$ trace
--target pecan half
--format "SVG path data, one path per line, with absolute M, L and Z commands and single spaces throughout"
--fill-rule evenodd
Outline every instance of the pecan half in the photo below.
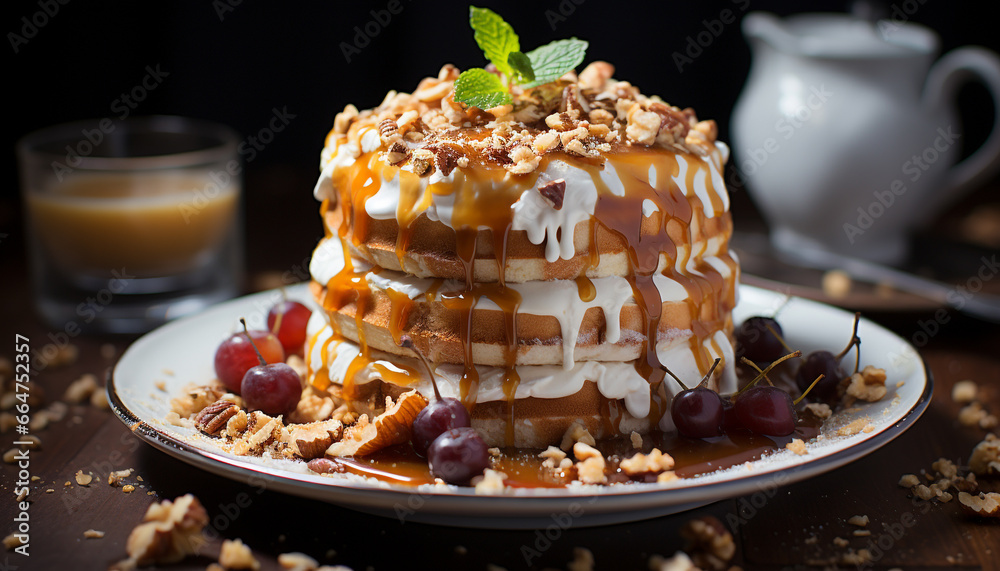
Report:
M 564 179 L 556 179 L 538 187 L 539 192 L 556 210 L 560 210 L 563 204 L 565 195 L 566 183 Z
M 218 400 L 201 410 L 195 419 L 195 423 L 198 429 L 207 434 L 214 436 L 218 435 L 221 430 L 225 428 L 229 419 L 241 409 L 232 402 L 227 400 Z

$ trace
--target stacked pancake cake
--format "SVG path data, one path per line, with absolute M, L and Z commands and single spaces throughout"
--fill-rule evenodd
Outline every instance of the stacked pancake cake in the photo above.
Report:
M 442 396 L 459 398 L 471 412 L 473 426 L 491 446 L 543 447 L 557 443 L 578 423 L 596 437 L 670 429 L 669 400 L 682 387 L 665 372 L 666 368 L 692 387 L 721 359 L 707 386 L 724 392 L 735 389 L 731 310 L 735 304 L 739 265 L 727 247 L 732 230 L 727 192 L 721 174 L 729 150 L 716 140 L 716 124 L 641 93 L 629 83 L 612 79 L 613 66 L 597 61 L 582 71 L 530 90 L 512 89 L 512 103 L 484 110 L 454 102 L 457 69 L 447 64 L 435 78 L 425 78 L 412 94 L 391 92 L 377 108 L 360 112 L 352 105 L 337 116 L 322 155 L 322 174 L 315 189 L 326 231 L 311 260 L 312 290 L 325 312 L 315 312 L 309 324 L 307 358 L 312 386 L 329 391 L 360 413 L 378 414 L 387 399 L 413 389 L 433 400 L 432 373 Z

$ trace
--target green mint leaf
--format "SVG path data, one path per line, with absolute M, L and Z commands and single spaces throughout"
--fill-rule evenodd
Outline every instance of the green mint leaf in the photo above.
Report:
M 511 102 L 511 97 L 498 76 L 481 68 L 475 68 L 463 71 L 455 82 L 455 101 L 484 110 Z
M 489 9 L 470 6 L 470 24 L 474 31 L 475 40 L 486 56 L 501 72 L 509 76 L 513 74 L 507 58 L 509 54 L 520 50 L 518 37 L 511 26 L 507 23 L 497 14 Z
M 508 59 L 508 63 L 513 72 L 514 83 L 520 84 L 536 80 L 530 59 L 523 52 L 517 51 L 509 54 Z
M 529 88 L 554 81 L 566 73 L 576 68 L 583 61 L 588 42 L 572 38 L 567 40 L 557 40 L 533 50 L 527 54 L 535 76 L 534 80 L 524 86 Z

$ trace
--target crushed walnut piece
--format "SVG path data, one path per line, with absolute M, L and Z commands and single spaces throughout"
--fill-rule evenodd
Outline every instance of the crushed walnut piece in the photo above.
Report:
M 659 555 L 655 555 L 651 556 L 648 562 L 648 566 L 651 571 L 702 571 L 694 563 L 688 555 L 682 551 L 678 551 L 673 557 L 667 559 Z
M 576 466 L 578 479 L 585 484 L 601 484 L 606 483 L 607 479 L 605 472 L 606 461 L 603 455 L 597 450 L 591 446 L 581 441 L 577 441 L 573 446 L 573 453 L 577 460 Z
M 808 453 L 807 447 L 802 439 L 795 438 L 784 447 L 797 455 L 804 455 Z
M 171 411 L 175 413 L 180 417 L 185 419 L 190 418 L 211 404 L 219 400 L 225 393 L 222 389 L 216 386 L 207 385 L 205 386 L 190 386 L 186 388 L 182 396 L 170 400 Z
M 244 456 L 249 455 L 261 455 L 268 446 L 280 440 L 283 426 L 281 416 L 273 418 L 260 411 L 254 411 L 247 416 L 247 425 L 239 438 L 235 440 L 231 451 L 235 454 Z
M 620 462 L 621 469 L 629 476 L 635 476 L 643 474 L 655 474 L 669 470 L 674 467 L 675 463 L 674 459 L 669 454 L 665 454 L 655 447 L 648 455 L 641 453 L 637 453 L 631 457 Z
M 832 409 L 827 403 L 810 403 L 805 406 L 805 410 L 812 414 L 814 416 L 819 419 L 826 419 L 832 416 Z
M 572 424 L 567 430 L 563 437 L 559 448 L 566 451 L 571 450 L 576 442 L 581 442 L 590 446 L 596 446 L 596 441 L 587 429 L 581 422 L 577 421 Z
M 238 570 L 247 569 L 257 571 L 260 567 L 260 563 L 257 561 L 249 547 L 243 543 L 240 539 L 231 540 L 225 539 L 222 544 L 219 557 L 219 562 L 224 568 L 232 570 Z
M 121 483 L 123 479 L 131 475 L 134 469 L 129 468 L 124 470 L 114 471 L 109 474 L 107 482 L 109 486 L 116 487 Z
M 132 570 L 139 566 L 174 563 L 182 560 L 189 555 L 197 554 L 206 541 L 202 532 L 208 521 L 208 516 L 201 504 L 193 495 L 187 494 L 172 501 L 166 500 L 149 506 L 141 524 L 132 530 L 126 542 L 127 559 L 116 564 L 113 568 L 121 571 Z
M 952 400 L 956 403 L 963 404 L 971 403 L 976 399 L 978 392 L 978 386 L 974 381 L 968 380 L 958 381 L 952 388 L 951 395 Z
M 554 471 L 565 471 L 572 467 L 573 463 L 567 456 L 563 450 L 554 446 L 550 446 L 538 455 L 544 459 L 541 465 L 545 468 Z
M 886 373 L 884 369 L 878 368 L 868 365 L 861 371 L 852 375 L 846 382 L 849 383 L 846 390 L 847 396 L 852 398 L 869 402 L 875 402 L 884 397 L 887 392 L 885 385 L 886 377 Z
M 387 396 L 385 411 L 369 423 L 367 415 L 362 415 L 355 424 L 346 429 L 340 441 L 332 443 L 325 453 L 330 456 L 363 456 L 388 446 L 405 442 L 410 439 L 412 424 L 418 414 L 427 404 L 427 400 L 414 390 L 401 395 L 394 404 Z
M 711 569 L 720 571 L 728 568 L 735 553 L 736 546 L 732 535 L 716 517 L 706 516 L 688 521 L 681 529 L 681 536 L 689 542 L 685 550 L 689 554 L 694 564 L 701 569 Z
M 1000 517 L 1000 493 L 991 492 L 987 493 L 982 492 L 977 495 L 973 495 L 965 492 L 959 492 L 958 496 L 959 502 L 964 510 L 971 514 L 983 517 Z
M 343 432 L 343 424 L 336 420 L 326 420 L 305 424 L 293 425 L 289 427 L 289 439 L 293 452 L 304 459 L 311 459 L 321 457 L 334 441 L 339 440 Z
M 63 396 L 63 400 L 71 404 L 78 404 L 90 398 L 91 396 L 99 387 L 96 376 L 88 373 L 83 375 L 68 386 Z
M 974 474 L 984 476 L 993 476 L 1000 475 L 1000 438 L 991 432 L 979 443 L 974 448 L 969 459 L 969 468 Z
M 482 476 L 476 478 L 474 490 L 477 495 L 495 495 L 503 492 L 505 486 L 504 481 L 507 476 L 505 473 L 487 468 Z

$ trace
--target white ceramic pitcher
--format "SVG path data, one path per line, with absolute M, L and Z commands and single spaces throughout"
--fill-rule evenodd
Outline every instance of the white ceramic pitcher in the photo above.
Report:
M 769 224 L 772 243 L 782 253 L 801 258 L 817 250 L 858 257 L 884 263 L 899 263 L 907 254 L 907 234 L 918 225 L 931 219 L 950 201 L 996 172 L 1000 162 L 1000 108 L 988 140 L 970 156 L 956 165 L 964 139 L 953 105 L 956 89 L 966 78 L 981 78 L 997 104 L 1000 94 L 1000 59 L 992 52 L 976 47 L 956 48 L 935 63 L 939 40 L 933 31 L 913 23 L 869 22 L 838 14 L 805 14 L 782 19 L 766 13 L 750 13 L 742 22 L 743 31 L 751 46 L 753 58 L 750 74 L 732 115 L 733 161 L 730 174 L 743 179 Z

